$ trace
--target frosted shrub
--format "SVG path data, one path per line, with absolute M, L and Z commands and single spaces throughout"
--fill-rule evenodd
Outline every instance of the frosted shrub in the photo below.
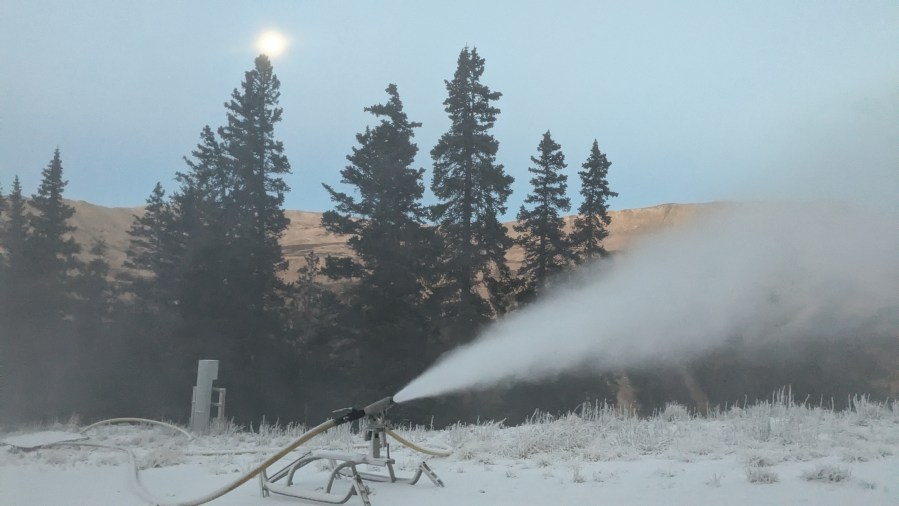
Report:
M 211 421 L 208 430 L 208 435 L 213 436 L 223 436 L 230 437 L 240 433 L 243 429 L 243 427 L 237 424 L 231 419 L 225 420 L 216 418 Z
M 678 476 L 683 473 L 683 469 L 671 466 L 666 466 L 668 467 L 656 469 L 652 475 L 665 478 L 673 478 Z
M 851 470 L 834 465 L 824 464 L 816 466 L 813 470 L 807 470 L 802 473 L 802 478 L 808 481 L 815 481 L 833 483 L 845 482 L 851 478 Z
M 327 431 L 314 439 L 314 446 L 317 448 L 330 448 L 351 451 L 354 444 L 359 440 L 358 434 L 354 433 L 352 424 L 344 424 Z M 302 426 L 290 425 L 286 430 L 290 440 L 294 439 L 303 433 Z
M 185 463 L 186 459 L 183 451 L 178 447 L 171 445 L 158 447 L 151 450 L 146 454 L 138 459 L 138 464 L 141 469 L 159 468 L 173 466 L 179 464 Z
M 771 454 L 773 453 L 763 454 L 754 453 L 746 456 L 746 462 L 748 467 L 767 467 L 775 465 L 783 460 L 782 456 Z
M 671 402 L 666 405 L 664 409 L 660 414 L 661 418 L 668 422 L 677 421 L 686 421 L 691 419 L 692 417 L 687 407 L 676 402 Z
M 277 419 L 274 423 L 268 422 L 264 417 L 255 430 L 250 425 L 250 430 L 253 434 L 255 444 L 262 446 L 283 446 L 306 432 L 306 428 L 303 424 L 289 423 L 283 426 Z M 352 427 L 349 425 L 342 425 L 325 433 L 317 439 L 328 440 L 341 440 L 348 434 L 352 432 Z
M 612 404 L 605 401 L 592 403 L 588 401 L 582 404 L 580 410 L 580 417 L 586 421 L 593 422 L 601 426 L 609 426 L 619 420 L 637 417 L 633 411 L 623 411 Z
M 676 436 L 668 453 L 671 458 L 685 462 L 691 462 L 710 456 L 714 458 L 728 451 L 723 444 L 722 429 L 716 424 L 712 424 L 701 418 L 697 418 L 688 423 L 676 426 Z
M 756 484 L 770 484 L 778 482 L 779 478 L 777 474 L 768 468 L 755 466 L 747 466 L 745 470 L 748 482 Z
M 459 448 L 468 438 L 470 431 L 468 426 L 458 422 L 445 429 L 445 439 L 451 448 Z
M 549 455 L 545 454 L 541 454 L 535 457 L 537 466 L 542 468 L 550 467 L 554 462 Z
M 647 420 L 634 420 L 630 423 L 622 424 L 617 435 L 619 442 L 633 448 L 642 455 L 659 454 L 670 447 L 672 440 L 671 434 L 665 426 L 667 423 L 657 418 Z
M 460 459 L 467 460 L 474 459 L 481 455 L 487 454 L 501 457 L 507 455 L 509 442 L 504 441 L 508 438 L 502 437 L 502 422 L 482 422 L 484 423 L 463 428 L 461 426 L 451 429 L 448 438 L 452 447 L 456 448 L 455 453 Z
M 856 414 L 856 423 L 859 425 L 868 425 L 873 421 L 882 419 L 889 411 L 885 405 L 881 403 L 871 401 L 868 395 L 857 395 L 850 398 L 849 402 L 851 409 Z
M 572 482 L 578 484 L 584 483 L 586 481 L 582 473 L 582 466 L 576 464 L 572 466 Z
M 811 447 L 816 446 L 821 427 L 824 422 L 821 418 L 821 410 L 810 408 L 804 405 L 796 405 L 791 398 L 781 390 L 771 401 L 761 402 L 743 409 L 734 408 L 722 418 L 726 421 L 732 421 L 738 433 L 737 438 L 742 434 L 749 437 L 752 442 L 767 443 L 771 442 L 804 447 Z
M 711 486 L 717 488 L 721 488 L 721 481 L 724 476 L 723 474 L 714 473 L 705 483 L 706 485 Z
M 539 454 L 551 454 L 555 452 L 579 450 L 590 444 L 599 431 L 595 424 L 586 421 L 573 413 L 556 420 L 548 414 L 536 413 L 526 424 L 501 431 L 497 425 L 479 425 L 474 433 L 470 435 L 471 439 L 462 445 L 462 449 L 472 444 L 477 444 L 476 453 L 491 453 L 497 456 L 507 458 L 529 458 Z

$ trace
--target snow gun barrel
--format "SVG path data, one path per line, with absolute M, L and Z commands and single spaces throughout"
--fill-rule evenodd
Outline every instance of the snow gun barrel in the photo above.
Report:
M 394 401 L 392 396 L 388 396 L 373 403 L 367 406 L 363 410 L 367 416 L 374 416 L 385 412 L 391 407 L 396 404 Z
M 347 413 L 333 420 L 335 425 L 339 425 L 357 420 L 365 416 L 376 416 L 385 412 L 396 403 L 393 400 L 392 396 L 388 396 L 373 403 L 361 409 L 352 409 Z

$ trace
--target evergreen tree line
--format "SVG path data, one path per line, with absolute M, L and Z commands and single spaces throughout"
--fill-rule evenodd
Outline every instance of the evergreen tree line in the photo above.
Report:
M 95 260 L 81 262 L 81 247 L 71 239 L 73 209 L 63 201 L 62 161 L 57 150 L 34 197 L 25 200 L 18 179 L 3 204 L 3 366 L 4 382 L 3 413 L 13 418 L 60 417 L 79 410 L 84 415 L 116 415 L 108 407 L 168 418 L 183 418 L 197 359 L 219 358 L 231 413 L 240 419 L 296 415 L 301 404 L 303 414 L 342 403 L 393 393 L 450 348 L 473 338 L 484 323 L 536 297 L 561 270 L 606 254 L 601 245 L 609 224 L 606 200 L 614 195 L 605 179 L 610 164 L 595 143 L 581 173 L 585 201 L 573 233 L 566 234 L 560 213 L 568 210 L 564 156 L 547 131 L 533 160 L 533 191 L 518 214 L 523 224 L 515 241 L 501 222 L 514 180 L 496 160 L 499 143 L 491 134 L 501 95 L 481 82 L 485 62 L 473 48 L 460 51 L 456 72 L 446 83 L 450 127 L 430 153 L 435 165 L 430 186 L 439 203 L 424 205 L 425 169 L 412 167 L 419 148 L 413 140 L 418 123 L 407 118 L 396 85 L 388 85 L 386 102 L 365 108 L 378 122 L 359 134 L 340 176 L 349 193 L 324 185 L 335 207 L 323 215 L 322 225 L 331 232 L 348 235 L 353 257 L 321 257 L 311 252 L 291 283 L 279 241 L 288 224 L 283 208 L 290 165 L 274 129 L 281 119 L 279 81 L 268 58 L 260 55 L 225 105 L 226 124 L 216 129 L 205 125 L 171 196 L 157 183 L 131 227 L 125 272 L 110 281 L 102 244 L 91 245 Z M 517 273 L 510 272 L 505 255 L 515 242 L 526 250 L 527 260 Z M 105 401 L 93 398 L 105 391 Z
M 100 408 L 115 406 L 115 395 L 106 395 L 114 385 L 100 380 L 107 371 L 95 365 L 95 358 L 114 351 L 107 341 L 109 324 L 115 295 L 107 280 L 109 265 L 104 258 L 105 246 L 101 241 L 91 245 L 87 256 L 79 256 L 83 247 L 70 238 L 73 228 L 68 222 L 75 210 L 61 199 L 66 184 L 58 148 L 47 167 L 43 170 L 40 185 L 30 199 L 25 197 L 18 177 L 14 178 L 9 196 L 0 195 L 0 415 L 5 419 L 16 421 L 33 419 L 45 414 L 57 417 L 74 413 L 69 400 L 97 395 L 96 406 Z
M 377 121 L 359 133 L 340 178 L 347 191 L 324 185 L 335 207 L 321 216 L 324 229 L 347 236 L 352 257 L 321 256 L 311 252 L 291 283 L 279 241 L 288 225 L 283 206 L 290 166 L 274 130 L 281 119 L 279 81 L 268 58 L 260 55 L 225 105 L 226 121 L 220 128 L 202 127 L 198 144 L 175 177 L 178 187 L 169 196 L 158 182 L 131 227 L 125 271 L 110 281 L 102 243 L 93 244 L 87 257 L 71 238 L 73 209 L 63 201 L 64 180 L 59 150 L 43 173 L 37 193 L 26 199 L 16 178 L 7 197 L 0 196 L 0 419 L 15 421 L 66 417 L 75 412 L 87 417 L 132 416 L 185 420 L 198 359 L 220 359 L 220 385 L 228 389 L 228 414 L 243 422 L 273 419 L 318 422 L 333 409 L 393 394 L 447 351 L 474 338 L 485 323 L 541 298 L 566 273 L 608 255 L 602 245 L 610 224 L 608 171 L 611 164 L 595 140 L 579 173 L 583 200 L 569 228 L 563 215 L 571 210 L 564 153 L 549 131 L 543 134 L 529 167 L 531 190 L 518 212 L 514 238 L 500 220 L 506 212 L 513 179 L 496 160 L 499 144 L 490 132 L 501 111 L 495 106 L 501 95 L 482 82 L 485 61 L 474 48 L 462 49 L 443 104 L 451 125 L 430 152 L 433 163 L 430 185 L 436 204 L 424 204 L 425 169 L 413 167 L 418 148 L 413 139 L 419 124 L 407 117 L 396 85 L 388 85 L 386 102 L 364 108 Z M 509 413 L 528 414 L 535 408 L 568 410 L 586 398 L 614 398 L 615 384 L 611 377 L 573 377 L 546 385 L 427 401 L 400 409 L 401 416 L 420 421 L 435 413 L 448 422 L 470 414 L 507 419 Z M 506 253 L 517 243 L 524 251 L 524 262 L 515 273 L 507 266 Z

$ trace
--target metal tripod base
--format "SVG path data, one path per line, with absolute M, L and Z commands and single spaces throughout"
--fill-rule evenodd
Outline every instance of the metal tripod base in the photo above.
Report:
M 424 474 L 438 487 L 444 487 L 443 482 L 424 461 L 420 463 L 414 475 L 409 478 L 400 478 L 395 475 L 393 467 L 395 461 L 390 458 L 379 458 L 361 454 L 316 450 L 302 456 L 269 477 L 264 471 L 259 475 L 263 498 L 272 493 L 324 504 L 345 504 L 354 494 L 359 496 L 365 506 L 371 506 L 368 488 L 362 480 L 381 482 L 416 484 Z M 292 486 L 294 475 L 299 469 L 317 460 L 329 460 L 331 471 L 328 482 L 323 492 L 304 490 Z M 330 493 L 337 478 L 350 478 L 352 485 L 345 494 Z M 358 471 L 357 466 L 362 464 L 384 467 L 389 471 L 387 475 Z

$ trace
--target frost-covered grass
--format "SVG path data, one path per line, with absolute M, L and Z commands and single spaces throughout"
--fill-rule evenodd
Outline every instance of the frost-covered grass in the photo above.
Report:
M 897 401 L 886 403 L 874 402 L 865 397 L 854 397 L 850 409 L 842 411 L 795 402 L 782 390 L 770 400 L 743 407 L 714 410 L 706 417 L 692 416 L 683 406 L 671 405 L 651 417 L 643 418 L 618 410 L 607 404 L 584 405 L 581 409 L 561 417 L 538 413 L 518 427 L 504 427 L 501 423 L 489 422 L 476 425 L 457 425 L 445 430 L 445 440 L 454 448 L 458 459 L 478 460 L 488 456 L 513 459 L 593 461 L 635 460 L 643 456 L 654 456 L 686 462 L 719 458 L 736 454 L 755 467 L 772 465 L 786 461 L 805 461 L 836 454 L 846 461 L 865 461 L 891 455 L 899 448 L 899 410 Z
M 447 483 L 448 489 L 426 499 L 434 506 L 446 504 L 575 504 L 588 502 L 600 492 L 623 503 L 718 503 L 744 493 L 749 504 L 792 504 L 800 497 L 814 497 L 827 503 L 899 504 L 899 489 L 890 478 L 899 464 L 899 402 L 878 403 L 862 396 L 851 399 L 849 409 L 839 411 L 795 401 L 783 390 L 764 402 L 709 411 L 707 416 L 696 416 L 685 407 L 673 403 L 650 417 L 639 417 L 604 403 L 586 404 L 561 417 L 537 412 L 524 424 L 509 427 L 502 422 L 489 421 L 471 425 L 457 424 L 439 431 L 422 426 L 396 428 L 403 436 L 422 446 L 454 450 L 449 459 L 432 459 L 431 465 Z M 300 425 L 264 421 L 245 428 L 230 422 L 214 424 L 209 433 L 190 440 L 166 428 L 153 426 L 103 426 L 91 430 L 89 443 L 130 448 L 151 489 L 161 489 L 171 496 L 196 495 L 227 482 L 300 436 L 307 428 Z M 44 481 L 48 472 L 60 479 L 98 472 L 128 465 L 128 454 L 95 447 L 64 446 L 27 452 L 0 446 L 0 474 L 15 470 L 27 480 Z M 319 436 L 287 458 L 315 448 L 362 452 L 367 448 L 356 426 L 344 425 Z M 398 473 L 409 476 L 424 458 L 392 441 L 391 452 Z M 403 488 L 389 489 L 377 484 L 377 504 L 420 504 L 422 498 Z M 47 430 L 77 431 L 76 421 L 41 427 L 22 428 L 16 432 Z M 251 490 L 225 504 L 253 504 L 259 494 Z M 111 503 L 92 493 L 84 496 L 83 504 Z M 321 465 L 309 469 L 321 482 L 328 466 Z M 30 503 L 58 504 L 36 495 Z M 477 490 L 478 496 L 453 496 L 466 490 Z M 83 490 L 103 490 L 102 480 Z M 11 498 L 19 500 L 0 491 L 0 504 Z M 37 493 L 35 488 L 23 488 L 18 493 Z M 490 490 L 503 492 L 501 496 L 489 495 Z M 695 498 L 698 489 L 706 496 Z

